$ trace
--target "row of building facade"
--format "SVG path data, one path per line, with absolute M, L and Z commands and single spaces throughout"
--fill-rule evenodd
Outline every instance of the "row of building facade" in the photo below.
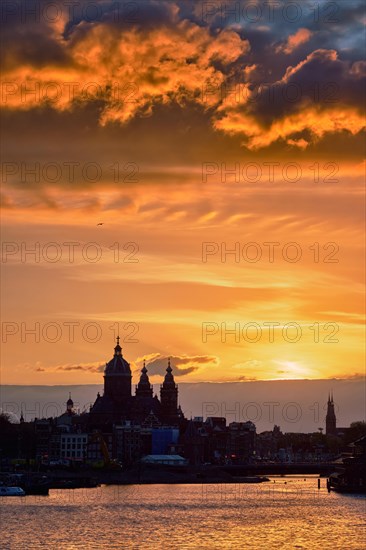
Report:
M 160 399 L 154 394 L 144 362 L 139 381 L 132 396 L 132 376 L 130 364 L 124 359 L 118 337 L 113 356 L 104 368 L 104 391 L 102 395 L 98 394 L 88 413 L 77 414 L 70 394 L 64 413 L 60 417 L 34 420 L 36 449 L 35 453 L 37 460 L 47 463 L 71 461 L 91 464 L 117 461 L 126 466 L 133 464 L 145 455 L 180 455 L 192 464 L 238 462 L 263 459 L 288 460 L 289 451 L 280 446 L 284 441 L 279 428 L 275 425 L 274 430 L 257 435 L 255 425 L 251 422 L 233 422 L 227 425 L 225 418 L 217 417 L 186 419 L 178 402 L 178 389 L 169 359 L 164 380 L 160 388 Z M 306 455 L 312 457 L 324 453 L 318 439 L 299 444 L 300 458 Z M 326 423 L 326 435 L 337 436 L 333 397 L 329 396 Z

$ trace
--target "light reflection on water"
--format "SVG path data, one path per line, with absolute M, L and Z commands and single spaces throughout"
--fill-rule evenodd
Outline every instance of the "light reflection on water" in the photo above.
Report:
M 17 550 L 54 549 L 60 550 L 93 549 L 99 550 L 130 549 L 275 549 L 333 549 L 361 550 L 365 548 L 366 497 L 328 494 L 325 488 L 325 479 L 321 479 L 322 489 L 318 491 L 316 477 L 293 478 L 272 478 L 271 483 L 255 484 L 163 485 L 103 486 L 95 489 L 51 490 L 50 496 L 4 497 L 0 499 L 1 549 Z

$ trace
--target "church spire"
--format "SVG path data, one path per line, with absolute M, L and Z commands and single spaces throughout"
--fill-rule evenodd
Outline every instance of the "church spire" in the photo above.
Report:
M 163 387 L 169 389 L 175 389 L 176 386 L 173 374 L 172 373 L 171 363 L 171 359 L 169 356 L 168 361 L 168 366 L 166 369 L 166 373 L 163 384 Z
M 68 399 L 66 404 L 67 406 L 66 412 L 69 414 L 73 414 L 73 411 L 74 405 L 73 401 L 71 397 L 71 392 L 69 392 L 69 399 Z
M 166 374 L 162 385 L 160 390 L 161 402 L 161 407 L 163 420 L 169 425 L 177 425 L 179 417 L 178 410 L 178 387 L 175 382 L 172 372 L 171 362 L 171 358 L 169 356 L 168 361 L 168 366 L 166 369 Z
M 142 368 L 139 382 L 136 387 L 136 396 L 139 397 L 153 397 L 153 388 L 151 384 L 150 383 L 149 378 L 147 372 L 145 359 L 143 362 L 143 368 Z
M 122 355 L 122 349 L 119 343 L 120 342 L 120 338 L 118 334 L 117 336 L 116 339 L 116 345 L 114 349 L 115 353 L 115 356 Z
M 333 399 L 333 391 L 329 394 L 328 399 L 327 407 L 326 422 L 326 435 L 333 435 L 333 436 L 337 435 L 336 422 L 335 407 Z

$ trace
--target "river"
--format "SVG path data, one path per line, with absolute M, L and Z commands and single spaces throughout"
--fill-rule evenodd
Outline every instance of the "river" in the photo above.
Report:
M 6 497 L 0 498 L 1 540 L 1 550 L 46 550 L 182 549 L 285 549 L 322 549 L 361 550 L 365 548 L 366 532 L 366 497 L 328 493 L 325 487 L 326 479 L 321 479 L 321 490 L 317 489 L 317 476 L 272 478 L 270 482 L 261 484 L 156 485 L 116 486 L 103 486 L 93 489 L 51 490 L 49 496 Z

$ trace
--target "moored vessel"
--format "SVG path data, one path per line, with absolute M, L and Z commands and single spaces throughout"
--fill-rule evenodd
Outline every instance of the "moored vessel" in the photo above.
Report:
M 344 493 L 349 493 L 366 494 L 366 436 L 365 435 L 350 445 L 353 449 L 353 456 L 344 458 L 342 462 L 337 468 L 335 472 L 330 475 L 327 481 L 327 485 L 328 491 L 333 490 Z
M 0 495 L 1 497 L 8 496 L 25 496 L 25 492 L 22 488 L 18 487 L 17 487 L 0 486 Z

